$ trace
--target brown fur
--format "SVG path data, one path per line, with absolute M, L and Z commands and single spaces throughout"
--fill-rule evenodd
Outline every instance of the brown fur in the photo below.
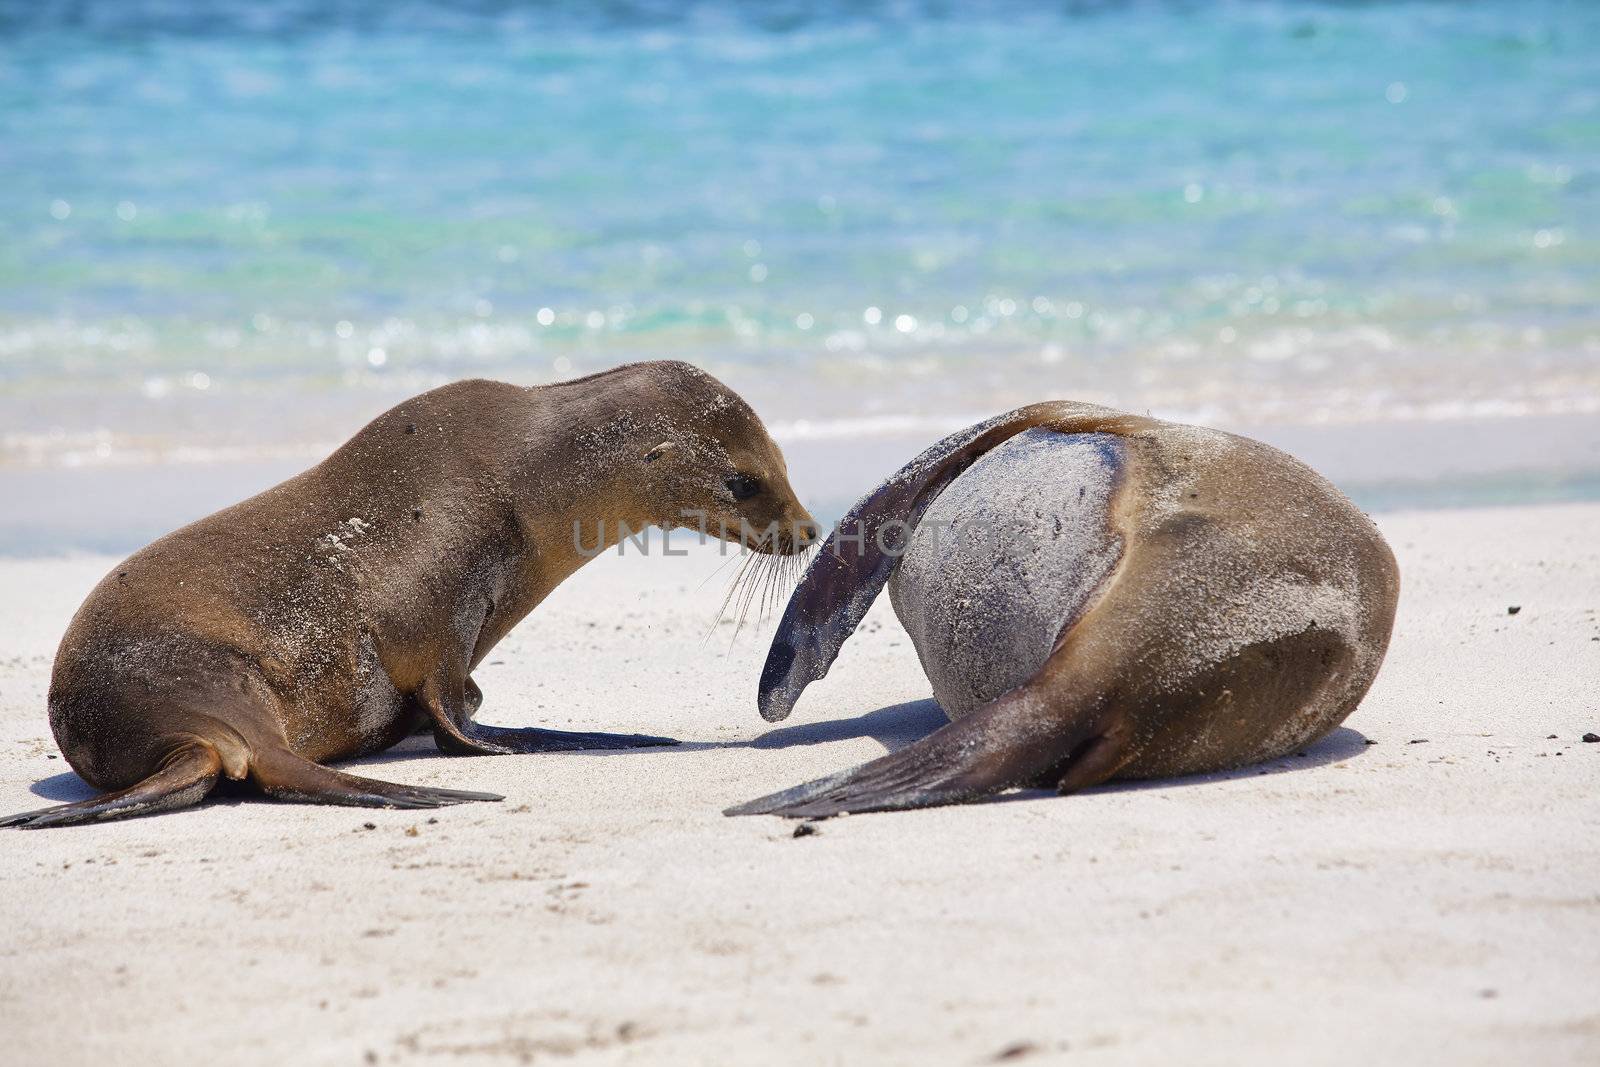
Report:
M 381 750 L 430 722 L 442 748 L 455 753 L 529 751 L 668 743 L 668 739 L 483 728 L 470 721 L 481 696 L 468 675 L 490 649 L 598 548 L 616 544 L 624 527 L 698 525 L 682 513 L 700 511 L 713 534 L 750 540 L 745 530 L 773 527 L 779 536 L 760 549 L 793 553 L 809 540 L 810 517 L 793 496 L 782 455 L 748 405 L 714 378 L 684 363 L 640 363 L 549 387 L 526 388 L 485 380 L 459 382 L 422 394 L 381 415 L 314 469 L 164 537 L 126 560 L 91 593 L 61 642 L 49 694 L 51 729 L 72 767 L 98 789 L 132 792 L 7 819 L 14 825 L 53 825 L 151 811 L 151 776 L 166 774 L 156 800 L 178 792 L 196 802 L 217 778 L 248 779 L 271 795 L 333 803 L 417 807 L 495 797 L 390 785 L 328 771 L 317 764 Z M 725 481 L 737 473 L 760 479 L 759 494 L 736 502 Z

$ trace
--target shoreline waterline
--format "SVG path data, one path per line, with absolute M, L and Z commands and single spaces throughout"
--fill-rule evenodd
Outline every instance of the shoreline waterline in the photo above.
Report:
M 1600 420 L 1585 414 L 1506 418 L 1302 424 L 1217 425 L 1284 449 L 1325 475 L 1366 510 L 1380 512 L 1535 505 L 1600 500 Z M 270 445 L 258 441 L 220 448 L 151 449 L 134 459 L 89 456 L 84 462 L 0 462 L 0 495 L 20 505 L 0 515 L 0 557 L 45 557 L 84 553 L 125 554 L 184 524 L 257 493 L 321 461 L 343 438 Z M 951 428 L 929 422 L 915 422 L 909 432 L 891 422 L 877 435 L 837 436 L 796 433 L 793 424 L 773 423 L 774 437 L 784 449 L 795 489 L 823 527 L 830 527 L 857 498 Z M 346 437 L 366 421 L 366 416 L 346 421 Z

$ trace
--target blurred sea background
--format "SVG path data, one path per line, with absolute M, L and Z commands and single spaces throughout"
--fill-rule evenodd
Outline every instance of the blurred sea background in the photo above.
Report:
M 0 551 L 123 550 L 305 466 L 400 397 L 459 376 L 547 382 L 646 357 L 691 359 L 746 394 L 786 448 L 800 489 L 828 515 L 938 434 L 1020 403 L 1063 396 L 1246 430 L 1300 453 L 1373 508 L 1600 496 L 1600 4 L 1533 0 L 1433 3 L 1173 2 L 545 4 L 280 0 L 0 0 L 0 490 L 14 506 L 0 521 Z

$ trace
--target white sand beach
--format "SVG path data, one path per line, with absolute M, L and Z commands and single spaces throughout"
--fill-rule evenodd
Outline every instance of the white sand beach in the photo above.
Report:
M 908 642 L 884 600 L 788 723 L 772 728 L 755 715 L 753 694 L 769 631 L 703 638 L 722 594 L 715 553 L 600 560 L 578 574 L 513 634 L 479 671 L 488 722 L 672 733 L 682 747 L 611 754 L 447 759 L 424 737 L 361 765 L 373 777 L 506 793 L 507 801 L 418 813 L 296 806 L 241 797 L 155 818 L 68 830 L 0 833 L 0 1025 L 9 1062 L 143 1064 L 207 1057 L 234 1063 L 1149 1063 L 1593 1063 L 1600 1060 L 1600 746 L 1579 739 L 1600 729 L 1600 504 L 1379 515 L 1400 560 L 1405 584 L 1394 642 L 1374 690 L 1345 726 L 1301 756 L 1224 776 L 1103 788 L 1068 799 L 1032 792 L 974 806 L 833 820 L 796 839 L 794 822 L 720 816 L 724 806 L 870 758 L 943 722 Z M 111 558 L 0 562 L 0 811 L 16 811 L 89 794 L 58 756 L 44 714 L 51 655 L 69 617 Z

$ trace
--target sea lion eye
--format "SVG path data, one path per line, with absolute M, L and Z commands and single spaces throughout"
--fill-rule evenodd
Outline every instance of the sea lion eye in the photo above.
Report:
M 762 487 L 759 479 L 743 474 L 735 474 L 727 478 L 725 484 L 736 502 L 746 500 L 758 494 Z

